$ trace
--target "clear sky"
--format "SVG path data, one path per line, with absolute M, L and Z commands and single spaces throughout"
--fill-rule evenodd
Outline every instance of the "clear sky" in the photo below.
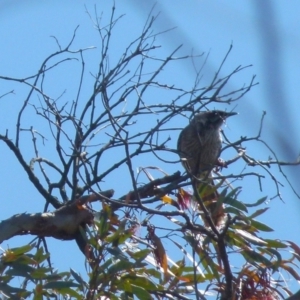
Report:
M 296 161 L 300 151 L 300 98 L 298 90 L 300 82 L 300 4 L 299 0 L 281 1 L 274 0 L 230 1 L 208 1 L 164 0 L 153 1 L 127 0 L 121 1 L 116 0 L 116 15 L 126 14 L 116 29 L 115 48 L 111 53 L 112 61 L 133 38 L 139 34 L 150 10 L 155 3 L 154 13 L 161 13 L 154 26 L 155 31 L 162 31 L 175 27 L 173 31 L 159 37 L 158 42 L 163 48 L 160 53 L 166 56 L 178 45 L 183 44 L 180 54 L 201 53 L 210 54 L 204 71 L 203 85 L 214 74 L 231 44 L 233 49 L 226 63 L 222 74 L 226 75 L 239 65 L 254 65 L 232 79 L 228 86 L 230 90 L 238 89 L 243 83 L 247 84 L 254 73 L 259 85 L 253 88 L 233 109 L 240 114 L 229 120 L 225 131 L 232 136 L 252 136 L 257 133 L 262 112 L 267 111 L 262 136 L 276 152 L 280 160 Z M 0 5 L 0 75 L 21 78 L 35 74 L 46 56 L 57 50 L 54 35 L 63 46 L 70 40 L 77 25 L 80 25 L 77 32 L 74 48 L 99 47 L 99 40 L 87 13 L 86 9 L 93 15 L 95 3 L 99 13 L 103 12 L 103 19 L 108 21 L 110 16 L 112 1 L 105 0 L 93 1 L 33 1 L 1 0 Z M 0 212 L 0 219 L 5 219 L 17 213 L 42 211 L 45 202 L 29 183 L 25 174 L 15 162 L 13 157 L 4 144 L 0 142 L 0 185 L 2 189 L 2 204 Z M 300 200 L 291 189 L 276 168 L 272 167 L 271 172 L 279 177 L 284 186 L 281 190 L 285 204 L 277 198 L 269 202 L 271 209 L 259 220 L 274 228 L 275 232 L 271 236 L 300 243 Z M 15 128 L 16 112 L 24 102 L 24 91 L 22 86 L 8 81 L 0 81 L 0 95 L 13 89 L 15 93 L 0 99 L 0 131 L 3 135 L 8 127 L 12 138 Z M 59 247 L 61 252 L 54 254 L 53 262 L 61 271 L 71 266 L 79 271 L 83 270 L 82 255 L 75 248 L 72 242 L 57 242 L 50 240 L 50 250 Z M 68 73 L 60 74 L 48 83 L 57 97 L 66 89 L 65 97 L 72 97 L 72 85 L 78 83 L 78 69 L 71 67 Z M 165 71 L 169 81 L 187 86 L 191 86 L 195 76 L 192 63 L 179 63 L 177 70 Z M 245 187 L 244 198 L 247 203 L 266 195 L 272 197 L 275 193 L 275 186 L 271 180 L 265 180 L 262 193 L 252 194 L 253 186 Z M 299 180 L 300 166 L 283 168 L 297 193 L 300 194 Z M 263 160 L 268 160 L 268 153 L 260 147 L 253 147 L 248 150 L 252 155 Z M 93 72 L 97 70 L 92 60 L 97 58 L 97 48 L 89 57 L 87 63 Z M 21 244 L 20 239 L 17 237 L 0 245 L 4 248 Z M 184 169 L 178 164 L 167 167 L 169 173 Z M 51 156 L 45 148 L 43 154 Z M 35 154 L 28 152 L 28 159 Z M 175 135 L 171 142 L 175 146 Z M 70 248 L 74 253 L 70 257 Z M 127 186 L 122 186 L 124 192 Z M 30 117 L 26 124 L 30 124 Z

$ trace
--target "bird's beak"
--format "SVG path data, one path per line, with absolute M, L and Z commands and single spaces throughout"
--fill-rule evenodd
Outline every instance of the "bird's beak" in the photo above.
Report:
M 236 112 L 225 112 L 224 117 L 227 118 L 231 116 L 239 114 Z

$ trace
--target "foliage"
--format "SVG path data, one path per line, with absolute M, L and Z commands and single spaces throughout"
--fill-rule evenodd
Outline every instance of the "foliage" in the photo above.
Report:
M 234 91 L 227 91 L 228 81 L 248 67 L 237 66 L 229 75 L 221 77 L 222 69 L 230 52 L 231 47 L 211 81 L 206 87 L 200 87 L 202 67 L 196 71 L 195 81 L 191 87 L 176 86 L 161 77 L 164 70 L 179 60 L 190 59 L 194 64 L 202 56 L 177 56 L 178 47 L 166 57 L 157 57 L 156 52 L 159 48 L 155 40 L 162 33 L 153 33 L 152 26 L 156 18 L 149 16 L 140 36 L 127 46 L 114 65 L 109 58 L 114 29 L 121 20 L 115 17 L 114 7 L 109 23 L 103 26 L 98 16 L 93 20 L 101 42 L 97 72 L 93 76 L 93 87 L 83 85 L 91 79 L 85 63 L 85 55 L 91 48 L 75 50 L 71 48 L 77 32 L 64 48 L 56 39 L 58 51 L 46 58 L 37 74 L 20 79 L 0 76 L 3 81 L 13 81 L 30 88 L 17 116 L 15 136 L 13 140 L 9 130 L 0 137 L 13 153 L 33 184 L 46 201 L 45 212 L 51 206 L 57 210 L 79 200 L 84 194 L 99 195 L 102 208 L 87 203 L 78 205 L 78 210 L 87 209 L 95 213 L 92 224 L 82 223 L 76 235 L 70 237 L 76 240 L 86 259 L 88 279 L 72 270 L 60 274 L 51 267 L 50 254 L 38 243 L 4 251 L 1 257 L 1 290 L 4 296 L 13 299 L 32 297 L 36 299 L 55 297 L 80 299 L 84 296 L 88 299 L 205 299 L 211 296 L 223 299 L 280 299 L 291 293 L 283 279 L 287 273 L 300 281 L 296 268 L 299 264 L 300 250 L 293 242 L 267 238 L 272 229 L 261 221 L 261 217 L 270 208 L 265 206 L 267 196 L 249 203 L 243 200 L 242 191 L 248 180 L 257 180 L 260 186 L 265 177 L 274 182 L 276 196 L 280 197 L 280 183 L 272 174 L 269 168 L 275 164 L 283 174 L 281 167 L 290 163 L 279 161 L 271 148 L 261 138 L 264 114 L 257 135 L 253 137 L 241 137 L 233 141 L 224 135 L 224 150 L 230 150 L 234 157 L 226 161 L 232 173 L 223 176 L 219 169 L 214 172 L 219 194 L 218 205 L 224 205 L 228 221 L 220 228 L 213 225 L 205 227 L 202 220 L 211 218 L 205 210 L 199 212 L 189 190 L 191 183 L 189 175 L 176 172 L 170 176 L 167 170 L 177 162 L 176 169 L 180 166 L 173 138 L 178 137 L 178 121 L 197 112 L 217 105 L 225 107 L 237 101 L 255 85 L 255 76 L 249 79 L 249 83 Z M 74 102 L 65 101 L 63 95 L 54 98 L 47 80 L 52 71 L 71 61 L 80 62 L 81 66 L 78 88 Z M 247 153 L 244 146 L 250 144 L 264 144 L 274 159 L 264 161 Z M 46 159 L 39 145 L 40 140 L 50 146 L 56 155 Z M 33 158 L 27 161 L 28 134 L 32 139 Z M 245 167 L 240 171 L 233 171 L 234 164 L 254 167 L 255 172 L 247 172 Z M 23 278 L 21 288 L 14 287 L 10 284 L 16 277 Z M 107 196 L 104 191 L 108 188 L 115 189 L 117 196 Z M 36 117 L 26 121 L 26 116 L 34 113 Z M 135 174 L 135 165 L 143 165 Z M 126 187 L 125 193 L 120 187 L 121 181 Z M 153 102 L 155 96 L 162 100 Z M 244 185 L 237 186 L 241 179 Z M 198 196 L 201 202 L 201 191 Z

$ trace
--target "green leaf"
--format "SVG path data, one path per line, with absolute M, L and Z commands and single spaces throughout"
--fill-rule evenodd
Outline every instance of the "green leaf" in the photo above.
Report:
M 123 260 L 119 260 L 108 269 L 108 273 L 110 274 L 114 274 L 118 272 L 130 269 L 135 267 L 134 266 L 133 263 L 132 263 L 128 261 Z
M 53 274 L 49 274 L 47 277 L 47 280 L 50 281 L 58 281 L 63 279 L 64 277 L 69 275 L 69 273 L 68 272 L 64 272 L 58 273 L 60 274 L 54 272 Z
M 253 244 L 258 245 L 267 245 L 267 243 L 263 240 L 257 237 L 249 232 L 248 232 L 244 230 L 236 229 L 235 231 L 240 235 L 244 237 L 245 239 Z
M 196 279 L 195 276 L 194 269 L 192 268 L 191 272 L 180 277 L 184 278 L 185 282 L 178 284 L 178 286 L 191 286 L 191 283 L 198 282 L 196 283 L 200 283 L 208 281 L 212 281 L 216 280 L 216 278 L 214 274 L 210 273 L 204 273 L 204 276 L 203 276 L 199 274 L 196 275 Z
M 119 247 L 107 247 L 106 250 L 112 255 L 116 258 L 122 259 L 126 259 L 127 261 L 127 257 L 124 254 L 120 249 Z
M 71 274 L 76 281 L 81 285 L 87 287 L 87 283 L 83 280 L 79 273 L 78 273 L 74 270 L 71 267 L 70 272 Z
M 258 251 L 259 249 L 262 253 L 266 253 L 268 254 L 273 258 L 274 256 L 274 254 L 277 258 L 277 260 L 275 260 L 273 259 L 272 264 L 273 262 L 273 267 L 272 265 L 273 270 L 277 270 L 280 264 L 281 264 L 282 258 L 280 253 L 274 249 L 270 248 L 264 248 L 258 247 Z
M 247 207 L 240 201 L 233 198 L 231 198 L 227 196 L 224 200 L 223 203 L 224 203 L 240 210 L 245 212 L 249 212 L 247 210 Z
M 247 204 L 245 203 L 244 202 L 245 206 L 250 207 L 254 207 L 259 205 L 265 202 L 266 202 L 267 198 L 267 196 L 266 196 L 262 198 L 261 198 L 254 203 Z
M 98 231 L 101 239 L 102 239 L 107 235 L 109 228 L 109 223 L 110 225 L 109 218 L 110 214 L 111 216 L 111 211 L 109 207 L 107 206 L 104 207 L 106 208 L 102 210 L 99 217 L 99 221 L 95 222 L 98 227 Z
M 127 251 L 127 252 L 132 258 L 136 260 L 140 260 L 140 261 L 145 259 L 151 252 L 151 250 L 149 249 L 142 249 L 144 250 L 136 251 L 137 252 Z
M 158 287 L 149 279 L 146 277 L 145 276 L 134 273 L 130 273 L 132 274 L 127 274 L 122 277 L 122 279 L 127 281 L 128 282 L 132 285 L 138 286 L 147 290 L 157 290 Z
M 267 241 L 268 247 L 275 248 L 286 248 L 287 246 L 286 244 L 282 242 L 277 240 L 265 239 L 264 240 L 266 243 Z
M 238 209 L 242 211 L 247 212 L 247 208 L 246 207 L 242 202 L 237 200 L 237 197 L 240 192 L 241 188 L 239 187 L 236 188 L 232 190 L 227 194 L 228 188 L 223 189 L 222 192 L 221 192 L 218 200 L 217 203 L 224 203 Z
M 226 241 L 229 245 L 234 246 L 236 246 L 240 248 L 244 248 L 246 246 L 244 245 L 249 245 L 249 244 L 242 236 L 238 235 L 233 231 L 229 230 L 231 231 L 227 231 L 226 236 L 225 234 Z
M 270 232 L 275 231 L 273 229 L 266 225 L 262 223 L 255 220 L 252 220 L 251 218 L 251 226 L 252 226 L 257 229 L 263 231 L 268 232 Z
M 219 198 L 225 198 L 228 190 L 228 188 L 227 187 L 223 189 L 220 193 Z
M 248 217 L 250 218 L 254 218 L 262 214 L 268 210 L 269 208 L 270 207 L 265 207 L 267 208 L 260 209 L 256 211 L 252 214 Z
M 35 293 L 33 299 L 34 300 L 43 300 L 43 296 L 44 295 L 40 294 Z
M 47 259 L 50 255 L 50 253 L 44 253 L 44 250 L 41 246 L 37 251 L 34 256 L 34 258 L 38 264 L 40 264 Z
M 74 297 L 77 299 L 81 299 L 79 300 L 83 299 L 83 296 L 78 293 L 74 290 L 70 288 L 61 288 L 63 289 L 59 289 L 59 293 L 63 295 L 66 295 Z M 69 297 L 68 297 L 69 299 L 71 298 Z
M 101 265 L 101 269 L 105 270 L 106 269 L 112 264 L 113 264 L 113 258 L 110 258 L 106 260 L 104 264 Z
M 215 279 L 219 280 L 220 276 L 218 271 L 218 267 L 213 260 L 209 254 L 203 249 L 204 250 L 199 252 L 201 253 L 198 253 L 200 260 L 205 270 L 209 273 L 214 275 Z
M 32 250 L 36 245 L 34 244 L 31 244 L 27 245 L 15 248 L 12 248 L 4 252 L 10 252 L 14 254 L 15 255 L 22 255 Z
M 169 282 L 169 286 L 172 287 L 177 285 L 179 281 L 179 278 L 181 278 L 184 271 L 185 263 L 185 259 L 183 258 L 182 260 L 175 263 L 170 269 L 171 272 L 175 275 Z
M 0 283 L 0 289 L 2 293 L 9 295 L 17 293 L 28 292 L 25 290 L 20 288 L 16 288 L 1 282 Z
M 5 274 L 7 275 L 14 276 L 21 276 L 27 278 L 31 278 L 31 277 L 30 273 L 34 271 L 35 270 L 34 268 L 30 266 L 25 264 L 21 264 L 17 262 L 13 262 L 15 263 L 11 263 L 10 266 L 11 268 L 8 270 L 7 270 Z
M 114 300 L 120 300 L 121 298 L 117 296 L 113 293 L 109 292 L 108 291 L 105 295 L 106 297 L 108 293 L 109 297 L 107 297 L 107 299 Z M 103 297 L 104 299 L 106 298 L 104 297 Z
M 126 230 L 121 227 L 119 227 L 119 229 L 115 232 L 106 237 L 105 240 L 107 243 L 111 243 L 114 245 L 112 246 L 117 246 L 120 244 L 122 244 L 133 235 L 133 231 L 130 229 Z
M 50 268 L 40 267 L 35 269 L 29 274 L 33 277 L 31 278 L 38 279 L 49 279 L 50 276 L 52 276 L 51 271 L 51 269 Z
M 73 282 L 67 281 L 52 281 L 43 285 L 43 288 L 46 289 L 54 289 L 59 290 L 73 287 L 75 288 L 80 287 L 79 284 Z
M 240 216 L 244 216 L 245 218 L 245 214 L 239 209 L 237 209 L 231 206 L 226 206 L 225 208 L 225 212 L 228 213 L 229 213 Z
M 151 300 L 152 298 L 151 296 L 145 289 L 138 286 L 132 284 L 131 287 L 132 285 L 132 290 L 133 294 L 135 294 L 139 299 L 144 300 Z
M 241 189 L 242 188 L 238 187 L 233 189 L 227 194 L 227 192 L 228 188 L 225 188 L 226 192 L 225 193 L 226 196 L 223 198 L 232 198 L 236 199 L 237 195 L 240 193 Z M 223 196 L 223 193 L 220 194 Z
M 263 263 L 266 267 L 272 267 L 273 263 L 262 255 L 252 250 L 243 250 L 241 253 L 244 257 L 249 263 L 254 263 L 254 265 Z
M 161 280 L 161 273 L 157 270 L 152 268 L 150 269 L 145 270 L 145 273 L 159 280 Z

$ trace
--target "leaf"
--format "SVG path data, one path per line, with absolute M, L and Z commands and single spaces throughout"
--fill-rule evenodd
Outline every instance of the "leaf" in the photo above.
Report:
M 108 273 L 111 274 L 115 274 L 122 271 L 128 270 L 135 267 L 134 266 L 133 263 L 130 262 L 125 260 L 118 260 L 117 262 L 112 265 L 112 266 L 108 268 Z
M 43 288 L 41 284 L 37 284 L 35 287 L 34 293 L 34 297 L 33 300 L 43 300 Z
M 227 186 L 226 188 L 225 188 L 220 192 L 220 196 L 221 198 L 225 198 L 227 194 L 228 188 Z
M 177 286 L 180 280 L 186 281 L 183 275 L 182 275 L 184 271 L 185 267 L 185 259 L 183 256 L 183 259 L 179 261 L 176 262 L 170 269 L 171 273 L 175 275 L 173 277 L 169 282 L 169 289 L 171 289 Z
M 41 246 L 36 252 L 34 256 L 34 258 L 38 264 L 42 263 L 45 260 L 50 256 L 50 253 L 44 253 L 44 250 Z
M 106 294 L 110 295 L 108 296 L 110 297 L 106 296 L 108 297 L 99 298 L 97 299 L 112 300 L 120 300 L 120 297 L 117 296 L 113 293 L 108 291 Z
M 231 206 L 226 206 L 224 210 L 226 213 L 230 213 L 236 215 L 245 217 L 245 214 L 239 209 L 237 209 Z
M 71 295 L 72 299 L 71 297 L 72 300 L 74 296 L 76 299 L 80 299 L 80 300 L 82 299 L 82 295 L 81 295 L 74 290 L 70 288 L 62 288 L 64 289 L 59 289 L 59 293 L 63 295 L 68 295 L 69 300 Z
M 265 207 L 267 208 L 260 209 L 256 211 L 248 217 L 251 218 L 251 219 L 256 217 L 262 214 L 268 210 L 269 210 L 269 207 Z
M 106 237 L 105 240 L 108 243 L 112 243 L 112 245 L 116 247 L 117 246 L 121 244 L 122 244 L 133 235 L 134 231 L 132 228 L 129 228 L 125 230 L 125 228 L 127 220 L 123 220 L 120 224 L 118 230 Z
M 245 212 L 247 212 L 247 209 L 245 205 L 240 201 L 236 199 L 241 189 L 242 188 L 238 187 L 232 190 L 227 194 L 228 188 L 223 189 L 219 196 L 218 202 L 226 204 Z
M 54 272 L 54 273 L 47 276 L 47 280 L 50 281 L 56 281 L 60 280 L 65 277 L 68 277 L 69 276 L 69 272 L 65 272 L 57 273 Z
M 30 266 L 25 264 L 21 264 L 17 262 L 15 262 L 10 264 L 10 268 L 6 273 L 6 275 L 15 276 L 21 276 L 29 279 L 31 277 L 30 273 L 34 271 L 34 268 Z
M 296 255 L 297 253 L 299 257 L 300 255 L 300 249 L 294 242 L 290 241 L 287 240 L 287 241 L 290 245 L 290 246 L 296 253 Z
M 75 280 L 80 284 L 83 286 L 87 287 L 87 283 L 83 280 L 79 273 L 78 274 L 75 270 L 74 271 L 71 267 L 70 272 Z
M 249 263 L 253 263 L 260 264 L 260 263 L 266 266 L 267 267 L 272 267 L 273 265 L 273 263 L 262 255 L 252 250 L 242 250 L 241 253 Z
M 266 202 L 267 198 L 267 196 L 266 196 L 262 198 L 261 198 L 254 203 L 249 203 L 251 204 L 247 203 L 249 204 L 243 203 L 246 205 L 244 206 L 250 207 L 254 207 L 259 205 L 265 202 Z
M 262 231 L 269 232 L 275 231 L 273 229 L 266 225 L 262 223 L 255 220 L 251 219 L 251 226 L 252 226 L 257 229 Z
M 5 283 L 0 282 L 0 290 L 2 293 L 10 295 L 15 293 L 19 293 L 26 292 L 26 290 L 20 288 L 16 288 L 9 285 Z
M 240 273 L 247 276 L 247 277 L 252 279 L 254 282 L 258 283 L 262 280 L 261 279 L 258 272 L 256 270 L 252 270 L 250 267 L 250 265 L 246 265 L 241 271 Z
M 244 247 L 249 245 L 248 241 L 242 236 L 241 235 L 237 235 L 234 231 L 228 231 L 225 237 L 228 244 L 234 246 L 232 245 L 236 246 L 240 248 L 244 248 Z
M 16 262 L 26 264 L 36 264 L 36 261 L 28 256 L 22 253 L 20 254 L 16 254 L 18 253 L 11 250 L 7 250 L 2 254 L 1 261 L 4 263 L 9 263 Z
M 104 270 L 108 269 L 109 266 L 113 264 L 113 258 L 111 258 L 107 259 L 101 266 L 101 269 Z
M 165 250 L 161 241 L 156 235 L 157 234 L 153 233 L 151 235 L 151 239 L 155 247 L 154 254 L 155 252 L 155 256 L 161 267 L 163 268 L 165 279 L 166 281 L 168 278 L 168 271 L 167 256 Z
M 173 200 L 172 198 L 167 195 L 165 195 L 161 197 L 161 199 L 164 203 L 171 204 Z
M 127 260 L 125 259 L 127 259 L 123 252 L 117 247 L 107 247 L 106 250 L 116 258 L 123 259 Z
M 212 281 L 216 280 L 216 276 L 211 273 L 205 273 L 204 276 L 198 274 L 195 276 L 194 270 L 195 269 L 191 268 L 190 273 L 185 274 L 184 277 L 180 278 L 181 281 L 185 281 L 182 283 L 180 283 L 180 286 L 191 286 L 191 283 L 200 283 L 208 281 Z
M 75 287 L 73 288 L 80 287 L 79 284 L 73 283 L 75 282 L 65 281 L 52 281 L 43 285 L 43 288 L 46 289 L 56 289 L 58 290 L 68 288 Z
M 149 249 L 142 249 L 144 250 L 140 250 L 135 252 L 130 251 L 126 251 L 133 259 L 141 261 L 145 259 L 151 252 L 151 250 Z
M 145 276 L 137 274 L 134 271 L 130 273 L 126 273 L 123 277 L 122 275 L 122 281 L 129 283 L 131 285 L 139 286 L 139 287 L 150 290 L 156 290 L 157 288 L 157 286 L 149 279 Z
M 195 261 L 192 255 L 188 252 L 187 251 L 184 247 L 175 241 L 172 242 L 185 254 L 185 255 L 192 263 L 196 268 L 197 272 L 204 276 L 204 274 L 201 269 L 200 267 Z M 189 245 L 194 245 L 192 246 L 195 252 L 197 252 L 197 246 L 195 246 L 196 244 L 196 240 L 195 242 L 194 237 L 185 236 L 184 238 L 191 244 Z M 172 269 L 171 269 L 173 273 L 174 273 Z
M 263 240 L 248 232 L 244 230 L 236 229 L 235 230 L 238 234 L 242 236 L 247 240 L 252 243 L 258 245 L 267 245 L 267 243 Z
M 152 298 L 150 294 L 145 289 L 140 287 L 133 284 L 131 285 L 133 294 L 135 294 L 137 297 L 138 298 L 142 300 L 151 300 Z
M 211 185 L 200 182 L 198 183 L 197 184 L 197 190 L 199 194 L 201 199 L 204 199 L 209 198 L 214 195 L 217 189 L 217 186 Z
M 249 212 L 247 210 L 247 207 L 240 201 L 233 198 L 231 198 L 227 196 L 226 197 L 223 202 L 224 203 L 240 210 L 245 212 Z
M 52 276 L 51 273 L 51 268 L 40 267 L 35 269 L 29 274 L 33 277 L 32 278 L 41 280 L 42 279 L 49 279 L 50 276 Z M 59 279 L 61 278 L 60 276 Z
M 22 255 L 32 250 L 36 245 L 34 244 L 31 244 L 27 245 L 19 247 L 8 249 L 10 250 L 5 251 L 3 255 L 7 252 L 13 253 L 15 255 Z
M 106 204 L 105 206 L 104 204 L 103 209 L 99 215 L 99 221 L 95 222 L 98 227 L 98 231 L 100 236 L 100 239 L 103 239 L 107 235 L 109 228 L 109 224 L 108 220 L 109 220 L 111 213 L 111 211 Z
M 161 278 L 161 274 L 158 270 L 154 269 L 148 269 L 144 271 L 146 272 L 145 273 L 155 278 L 160 280 Z
M 280 264 L 281 264 L 282 258 L 279 252 L 274 249 L 270 248 L 265 249 L 265 248 L 258 247 L 258 248 L 262 253 L 264 252 L 270 254 L 271 258 L 274 254 L 277 258 L 277 259 L 275 262 L 273 259 L 273 267 L 272 265 L 273 270 L 277 270 Z
M 177 201 L 181 209 L 184 210 L 188 208 L 191 204 L 193 197 L 193 195 L 185 190 L 181 188 L 178 189 L 177 197 Z
M 225 188 L 226 192 L 225 193 L 226 196 L 223 197 L 226 198 L 232 199 L 230 198 L 236 199 L 241 190 L 241 187 L 236 187 L 238 188 L 233 189 L 226 195 L 228 188 Z M 222 192 L 221 195 L 223 196 Z
M 266 243 L 267 241 L 268 247 L 275 248 L 286 248 L 287 246 L 286 244 L 282 242 L 277 240 L 265 239 L 264 240 Z
M 201 252 L 200 250 L 198 254 L 200 259 L 200 260 L 204 268 L 209 274 L 213 274 L 214 278 L 218 280 L 220 279 L 220 275 L 218 271 L 218 268 L 219 266 L 215 264 L 215 263 L 208 252 L 204 249 L 203 248 Z
M 281 262 L 280 267 L 284 269 L 292 275 L 296 280 L 300 281 L 300 276 L 298 275 L 298 271 L 297 273 L 294 269 L 287 265 L 283 263 L 282 264 Z

